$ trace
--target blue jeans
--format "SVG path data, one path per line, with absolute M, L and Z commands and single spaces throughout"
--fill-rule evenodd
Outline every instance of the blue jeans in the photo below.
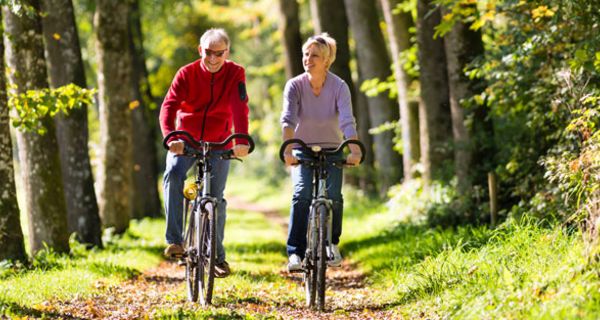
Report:
M 288 231 L 287 250 L 288 256 L 292 254 L 296 254 L 303 258 L 305 254 L 306 246 L 306 239 L 307 227 L 313 188 L 313 172 L 310 167 L 299 165 L 292 168 L 293 195 L 290 216 L 290 222 Z M 333 202 L 332 233 L 332 244 L 338 244 L 342 231 L 343 199 L 341 192 L 343 176 L 343 169 L 331 165 L 327 165 L 328 178 L 326 182 L 326 187 L 328 196 Z M 294 150 L 293 153 L 298 159 L 310 159 L 311 156 L 299 150 Z M 329 160 L 340 160 L 344 157 L 342 152 L 328 157 Z
M 195 164 L 195 158 L 184 156 L 178 156 L 168 151 L 166 159 L 166 167 L 163 179 L 165 209 L 167 222 L 166 235 L 166 240 L 168 244 L 179 243 L 183 243 L 183 189 L 188 170 Z M 229 160 L 222 160 L 219 156 L 226 151 L 223 150 L 214 150 L 209 163 L 212 167 L 211 190 L 211 196 L 217 198 L 217 252 L 216 259 L 218 263 L 225 261 L 225 252 L 223 244 L 225 223 L 226 221 L 226 201 L 223 196 L 229 169 Z

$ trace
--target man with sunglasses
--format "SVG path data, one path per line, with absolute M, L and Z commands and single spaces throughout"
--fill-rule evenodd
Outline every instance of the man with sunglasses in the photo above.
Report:
M 246 91 L 244 68 L 229 60 L 230 39 L 223 29 L 208 29 L 201 37 L 198 49 L 199 59 L 179 69 L 166 95 L 160 111 L 160 123 L 163 137 L 175 130 L 186 130 L 197 140 L 219 142 L 227 138 L 232 132 L 248 134 L 248 99 Z M 168 245 L 164 253 L 168 258 L 183 255 L 182 239 L 183 187 L 187 172 L 194 163 L 194 158 L 177 156 L 183 153 L 184 141 L 175 139 L 168 142 L 169 148 L 163 182 L 165 207 L 167 219 L 166 238 Z M 215 277 L 227 277 L 231 271 L 225 259 L 225 251 L 223 245 L 224 230 L 226 217 L 226 203 L 223 194 L 229 169 L 229 161 L 217 159 L 212 164 L 212 194 L 218 201 L 217 249 Z M 249 148 L 245 141 L 236 141 L 235 146 L 227 146 L 226 149 L 232 149 L 236 157 L 246 157 Z

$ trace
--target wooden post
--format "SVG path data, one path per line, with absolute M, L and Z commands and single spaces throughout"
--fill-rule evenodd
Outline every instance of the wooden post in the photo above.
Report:
M 495 228 L 497 221 L 497 193 L 496 178 L 494 172 L 488 172 L 488 182 L 489 194 L 490 206 L 491 226 Z

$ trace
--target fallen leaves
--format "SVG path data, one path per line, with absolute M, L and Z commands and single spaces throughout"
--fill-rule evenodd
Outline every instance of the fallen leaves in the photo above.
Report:
M 266 315 L 279 319 L 396 319 L 397 315 L 386 305 L 384 299 L 375 295 L 371 289 L 365 286 L 365 276 L 356 270 L 354 266 L 344 263 L 341 269 L 328 269 L 328 283 L 325 312 L 318 312 L 306 308 L 304 299 L 291 299 L 286 293 L 292 290 L 303 290 L 300 277 L 282 271 L 283 281 L 270 286 L 266 285 L 264 290 L 258 290 L 250 295 L 242 289 L 232 286 L 225 289 L 223 296 L 240 298 L 216 301 L 216 306 L 205 309 L 196 304 L 187 302 L 185 296 L 184 269 L 173 263 L 163 262 L 159 267 L 137 277 L 115 286 L 99 281 L 93 285 L 101 292 L 90 297 L 77 297 L 70 301 L 54 302 L 45 302 L 35 307 L 41 312 L 63 315 L 67 318 L 102 319 L 151 319 L 156 310 L 174 310 L 192 314 L 204 310 L 217 312 L 223 308 L 233 310 L 236 314 L 262 317 Z

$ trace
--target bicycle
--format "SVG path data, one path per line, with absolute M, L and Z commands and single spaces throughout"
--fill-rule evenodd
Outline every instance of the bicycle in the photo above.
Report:
M 211 196 L 211 167 L 208 160 L 214 155 L 210 152 L 215 148 L 224 147 L 234 139 L 242 139 L 248 141 L 250 154 L 254 149 L 254 143 L 251 137 L 245 134 L 233 134 L 221 142 L 217 143 L 201 141 L 196 141 L 187 131 L 173 131 L 166 136 L 163 141 L 163 146 L 168 150 L 167 142 L 174 136 L 184 136 L 186 141 L 184 148 L 184 156 L 190 156 L 195 158 L 196 174 L 195 182 L 196 190 L 202 190 L 202 192 L 196 192 L 191 197 L 193 201 L 184 196 L 184 210 L 183 221 L 184 229 L 183 240 L 184 253 L 180 260 L 185 266 L 188 300 L 194 302 L 200 301 L 203 306 L 210 305 L 213 296 L 216 248 L 217 204 L 217 199 Z M 231 149 L 221 155 L 224 160 L 240 159 L 235 157 Z
M 333 201 L 327 197 L 326 182 L 328 176 L 327 169 L 328 162 L 340 167 L 347 164 L 345 160 L 329 162 L 326 157 L 338 153 L 350 144 L 355 144 L 361 149 L 362 155 L 360 163 L 364 161 L 365 150 L 364 146 L 359 140 L 344 140 L 335 150 L 324 149 L 319 146 L 310 147 L 303 141 L 299 139 L 288 139 L 281 145 L 279 155 L 281 160 L 285 163 L 284 155 L 287 145 L 296 144 L 304 151 L 312 155 L 312 160 L 305 160 L 299 159 L 298 164 L 308 166 L 313 169 L 312 199 L 309 214 L 307 233 L 307 245 L 302 265 L 303 280 L 305 289 L 306 305 L 311 308 L 315 308 L 315 299 L 319 310 L 323 310 L 325 305 L 325 293 L 327 260 L 333 259 L 332 248 L 332 207 Z

